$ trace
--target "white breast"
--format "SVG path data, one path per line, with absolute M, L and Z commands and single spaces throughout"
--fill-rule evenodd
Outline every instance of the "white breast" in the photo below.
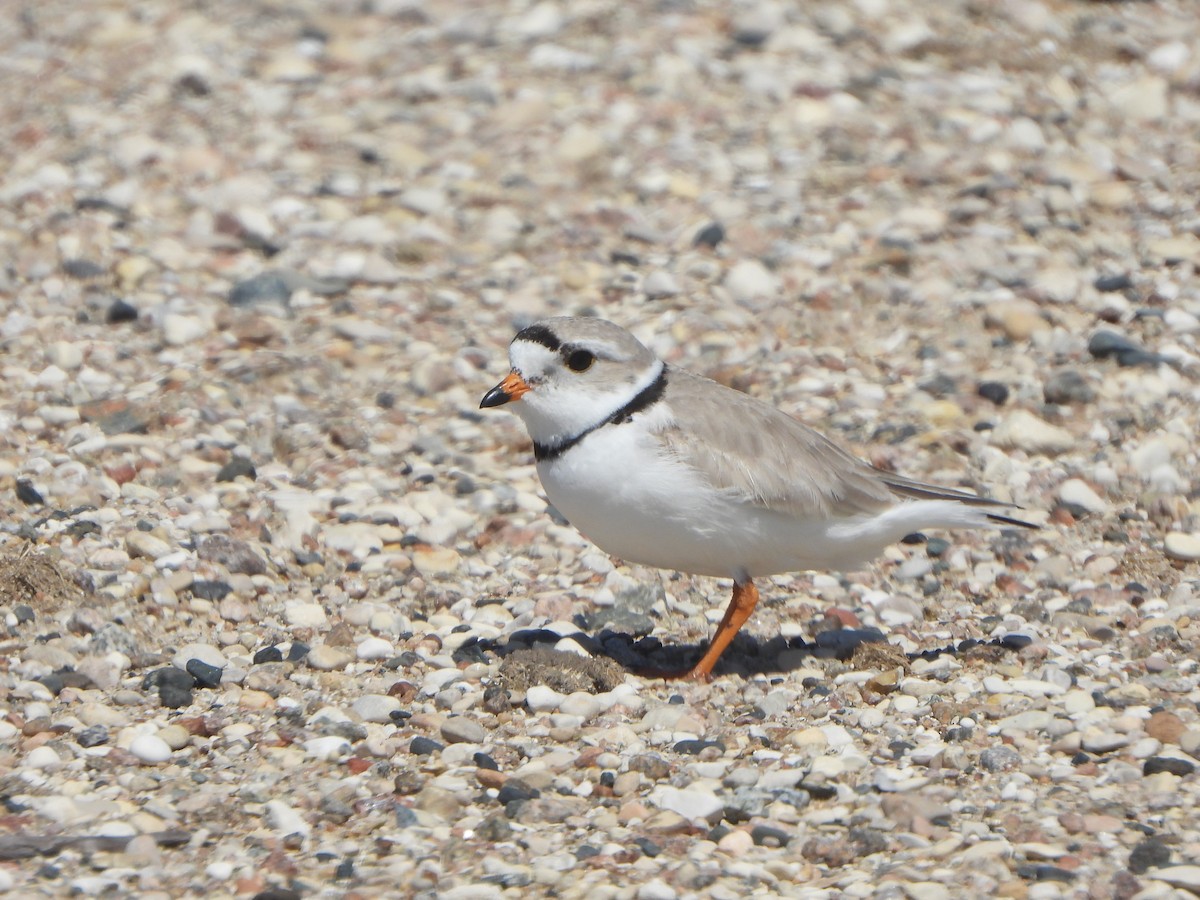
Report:
M 659 407 L 659 411 L 630 423 L 604 426 L 561 456 L 536 466 L 550 502 L 582 533 L 604 551 L 626 561 L 696 574 L 721 577 L 758 576 L 812 569 L 826 570 L 851 569 L 872 559 L 904 535 L 926 527 L 957 527 L 984 524 L 984 513 L 951 501 L 902 502 L 878 514 L 835 519 L 802 519 L 758 506 L 712 488 L 697 470 L 663 453 L 650 428 L 670 411 Z

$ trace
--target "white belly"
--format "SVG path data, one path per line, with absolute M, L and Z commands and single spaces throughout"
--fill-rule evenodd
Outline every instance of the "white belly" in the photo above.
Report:
M 602 428 L 559 458 L 538 464 L 539 475 L 550 501 L 582 533 L 604 551 L 627 561 L 696 574 L 724 577 L 757 576 L 814 568 L 840 568 L 856 565 L 880 552 L 889 540 L 863 541 L 860 536 L 850 542 L 831 533 L 831 526 L 848 524 L 801 520 L 742 502 L 708 488 L 694 469 L 657 453 L 654 440 L 633 425 Z

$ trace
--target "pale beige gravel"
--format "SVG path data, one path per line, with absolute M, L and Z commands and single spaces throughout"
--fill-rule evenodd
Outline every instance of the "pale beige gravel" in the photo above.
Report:
M 304 897 L 718 897 L 1185 897 L 1200 892 L 1196 762 L 1200 751 L 1200 511 L 1195 436 L 1200 425 L 1200 23 L 1190 2 L 659 3 L 148 3 L 14 3 L 0 29 L 0 502 L 3 506 L 0 695 L 0 890 L 15 896 L 235 897 L 288 887 Z M 726 587 L 611 561 L 547 513 L 520 423 L 476 405 L 505 369 L 505 347 L 516 327 L 557 312 L 602 314 L 632 329 L 667 359 L 769 400 L 910 476 L 985 489 L 1022 505 L 1041 532 L 958 536 L 940 555 L 903 545 L 867 572 L 778 577 L 714 685 L 668 685 L 598 667 L 518 668 L 497 652 L 533 646 L 624 657 L 648 626 L 670 655 L 707 639 Z M 880 628 L 904 654 L 1020 633 L 1033 641 L 1019 652 L 990 644 L 912 661 L 892 651 L 840 661 L 805 645 L 837 623 Z M 169 710 L 145 677 L 187 656 L 224 664 L 223 684 Z M 1090 354 L 1088 340 L 1107 328 L 1160 360 L 1128 368 Z M 106 321 L 118 299 L 138 310 L 137 322 Z M 982 380 L 1008 388 L 999 408 L 976 390 Z M 725 230 L 715 249 L 693 241 L 713 221 Z M 626 639 L 584 626 L 599 610 Z

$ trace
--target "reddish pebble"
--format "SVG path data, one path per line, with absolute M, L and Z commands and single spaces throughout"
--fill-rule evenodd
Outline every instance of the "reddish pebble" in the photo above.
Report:
M 1161 709 L 1150 716 L 1145 725 L 1145 730 L 1147 734 L 1165 744 L 1172 743 L 1177 745 L 1184 730 L 1184 725 L 1181 719 L 1175 713 Z
M 861 628 L 861 621 L 852 611 L 839 608 L 829 608 L 824 614 L 824 618 L 828 621 L 833 622 L 837 622 L 841 628 Z
M 480 768 L 475 771 L 475 776 L 480 785 L 486 788 L 493 788 L 498 789 L 503 786 L 508 779 L 506 774 L 492 769 Z
M 361 774 L 370 768 L 372 764 L 371 761 L 358 757 L 351 757 L 346 761 L 346 765 L 352 774 Z

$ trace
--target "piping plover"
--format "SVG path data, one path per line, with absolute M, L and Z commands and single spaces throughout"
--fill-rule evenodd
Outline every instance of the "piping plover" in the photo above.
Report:
M 510 373 L 481 399 L 483 409 L 512 403 L 533 441 L 537 472 L 550 500 L 574 526 L 604 551 L 629 562 L 734 580 L 732 599 L 705 653 L 692 669 L 677 674 L 703 681 L 759 601 L 753 577 L 803 570 L 852 569 L 870 560 L 904 536 L 922 530 L 1006 525 L 1036 527 L 995 511 L 1012 505 L 963 491 L 921 483 L 873 467 L 794 418 L 754 398 L 661 361 L 625 329 L 599 318 L 560 317 L 544 319 L 519 331 L 509 347 Z

